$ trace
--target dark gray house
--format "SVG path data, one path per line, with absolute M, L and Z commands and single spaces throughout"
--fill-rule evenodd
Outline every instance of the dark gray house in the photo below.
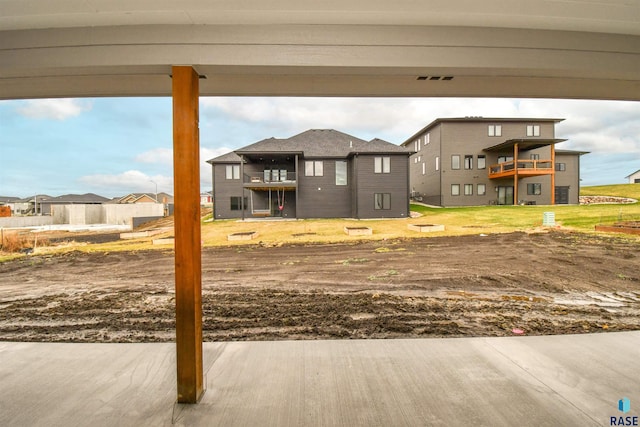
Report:
M 286 139 L 269 138 L 208 161 L 212 166 L 214 213 L 215 219 L 267 217 L 303 218 L 400 218 L 409 216 L 409 149 L 378 139 L 366 141 L 335 130 L 309 130 Z
M 410 184 L 412 197 L 425 203 L 442 206 L 459 206 L 531 204 L 578 204 L 580 184 L 580 156 L 587 152 L 556 149 L 556 145 L 566 140 L 555 137 L 555 125 L 564 119 L 542 118 L 498 118 L 467 117 L 463 118 L 439 118 L 409 138 L 402 145 L 415 151 L 410 160 Z

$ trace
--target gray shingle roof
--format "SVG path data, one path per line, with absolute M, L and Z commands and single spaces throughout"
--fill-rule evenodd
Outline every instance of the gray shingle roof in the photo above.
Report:
M 311 129 L 289 138 L 281 139 L 273 138 L 265 139 L 237 150 L 233 153 L 229 153 L 210 160 L 209 163 L 240 162 L 238 154 L 265 153 L 297 153 L 306 158 L 346 158 L 354 154 L 363 153 L 396 154 L 404 154 L 408 155 L 412 153 L 405 147 L 398 146 L 380 139 L 375 139 L 368 141 L 331 129 Z
M 109 199 L 105 197 L 92 193 L 87 193 L 85 194 L 68 194 L 55 197 L 51 197 L 44 199 L 38 201 L 44 203 L 56 204 L 67 203 L 103 203 L 109 201 Z

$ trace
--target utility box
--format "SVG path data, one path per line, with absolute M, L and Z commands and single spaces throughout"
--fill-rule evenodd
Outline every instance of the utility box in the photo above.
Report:
M 552 227 L 555 226 L 555 213 L 553 212 L 544 212 L 543 215 L 543 226 L 548 226 Z

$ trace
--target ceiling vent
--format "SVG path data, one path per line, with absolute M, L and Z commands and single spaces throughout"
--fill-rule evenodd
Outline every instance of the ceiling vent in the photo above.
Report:
M 448 81 L 453 80 L 454 76 L 419 76 L 418 75 L 417 80 L 422 81 L 430 80 L 431 81 Z

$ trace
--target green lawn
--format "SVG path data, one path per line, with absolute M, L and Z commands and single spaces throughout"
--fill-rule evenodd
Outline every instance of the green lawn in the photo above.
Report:
M 629 204 L 589 205 L 582 206 L 566 205 L 544 206 L 491 206 L 448 208 L 435 208 L 411 204 L 411 211 L 423 214 L 416 218 L 377 220 L 319 219 L 284 221 L 240 222 L 236 220 L 216 220 L 202 223 L 202 242 L 205 246 L 254 244 L 260 242 L 266 245 L 278 245 L 288 243 L 312 243 L 353 242 L 364 239 L 389 240 L 391 246 L 393 239 L 432 236 L 444 236 L 538 230 L 542 225 L 544 212 L 554 212 L 557 225 L 565 229 L 592 233 L 596 224 L 609 224 L 619 221 L 640 221 L 640 203 Z M 145 238 L 92 245 L 83 244 L 64 248 L 41 248 L 42 251 L 61 252 L 69 250 L 94 251 L 110 251 L 156 249 L 171 250 L 173 245 L 152 245 L 151 238 Z M 585 187 L 582 194 L 620 196 L 640 199 L 640 183 L 608 186 Z M 408 230 L 408 224 L 441 224 L 445 226 L 444 232 L 424 233 Z M 369 226 L 374 232 L 371 236 L 347 236 L 343 229 L 348 226 L 355 227 Z M 257 239 L 231 242 L 226 239 L 229 234 L 249 231 L 259 232 Z M 19 255 L 0 254 L 0 262 Z M 171 231 L 165 234 L 153 238 L 173 236 Z M 625 236 L 629 238 L 640 240 L 638 236 Z
M 615 185 L 593 186 L 581 187 L 580 195 L 585 196 L 606 196 L 625 197 L 640 200 L 640 183 L 636 184 L 619 184 Z

